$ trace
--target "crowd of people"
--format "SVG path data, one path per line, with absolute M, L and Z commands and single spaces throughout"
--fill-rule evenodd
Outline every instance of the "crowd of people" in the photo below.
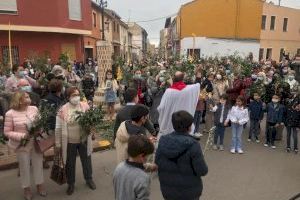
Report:
M 244 154 L 242 135 L 245 131 L 245 127 L 249 123 L 248 141 L 263 142 L 266 147 L 276 148 L 276 141 L 282 139 L 283 126 L 287 129 L 286 151 L 298 153 L 298 134 L 300 126 L 300 87 L 290 61 L 285 59 L 279 63 L 272 61 L 255 63 L 250 59 L 239 60 L 233 57 L 219 59 L 208 59 L 195 62 L 188 61 L 164 62 L 140 67 L 128 64 L 130 79 L 124 80 L 129 74 L 117 74 L 115 69 L 106 71 L 104 83 L 98 83 L 98 67 L 95 61 L 88 59 L 86 65 L 77 62 L 64 68 L 62 66 L 49 64 L 47 72 L 34 68 L 30 62 L 13 66 L 11 75 L 5 75 L 0 71 L 0 87 L 4 89 L 0 96 L 0 113 L 4 123 L 3 133 L 8 139 L 8 145 L 17 155 L 21 181 L 25 199 L 33 199 L 30 177 L 30 165 L 34 167 L 33 174 L 39 196 L 47 196 L 43 181 L 43 167 L 47 167 L 47 163 L 43 162 L 43 153 L 35 148 L 35 141 L 28 131 L 38 113 L 40 108 L 47 105 L 56 110 L 49 119 L 49 133 L 55 137 L 55 154 L 61 153 L 63 163 L 66 167 L 67 195 L 74 194 L 76 156 L 78 151 L 82 164 L 85 181 L 90 189 L 95 190 L 96 186 L 93 180 L 91 159 L 93 134 L 83 138 L 80 127 L 76 119 L 78 112 L 86 112 L 92 106 L 96 87 L 104 91 L 108 120 L 115 121 L 113 136 L 116 153 L 117 166 L 113 179 L 116 199 L 149 199 L 150 191 L 150 178 L 146 172 L 158 172 L 162 193 L 165 199 L 199 199 L 202 192 L 202 184 L 201 177 L 207 174 L 208 170 L 198 139 L 215 129 L 212 149 L 223 151 L 228 148 L 231 153 Z M 231 144 L 224 144 L 225 131 L 230 126 L 232 131 Z M 115 105 L 120 102 L 123 106 L 116 115 Z M 263 134 L 261 121 L 265 118 L 266 126 Z M 189 72 L 185 71 L 186 65 L 191 66 Z M 28 141 L 26 145 L 22 145 L 24 140 Z M 149 160 L 149 155 L 153 155 Z

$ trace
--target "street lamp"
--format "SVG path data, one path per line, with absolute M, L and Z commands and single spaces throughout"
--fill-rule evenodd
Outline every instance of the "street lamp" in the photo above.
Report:
M 105 37 L 104 22 L 104 15 L 105 9 L 107 6 L 107 1 L 103 0 L 96 0 L 96 2 L 99 6 L 101 11 L 102 19 L 102 24 L 101 22 L 102 26 L 102 40 L 105 41 Z

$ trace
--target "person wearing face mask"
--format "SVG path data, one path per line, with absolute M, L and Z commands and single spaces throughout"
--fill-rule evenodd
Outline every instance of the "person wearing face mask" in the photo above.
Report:
M 38 86 L 38 85 L 37 81 L 29 77 L 27 72 L 23 66 L 14 65 L 12 69 L 13 75 L 11 75 L 11 77 L 7 79 L 5 86 L 5 91 L 10 92 L 15 92 L 17 89 L 18 91 L 18 81 L 21 79 L 26 79 L 32 87 L 37 88 Z
M 117 80 L 114 79 L 113 76 L 111 69 L 106 72 L 106 75 L 103 87 L 105 90 L 105 101 L 107 105 L 107 112 L 109 116 L 110 121 L 112 121 L 114 117 L 115 113 L 115 105 L 117 98 L 117 91 L 119 90 L 119 86 Z
M 234 73 L 234 80 L 232 86 L 232 88 L 228 89 L 226 92 L 229 98 L 229 104 L 230 102 L 232 106 L 233 104 L 234 106 L 236 98 L 239 96 L 244 87 L 243 82 L 240 75 L 238 73 Z
M 19 91 L 22 91 L 28 93 L 31 99 L 31 105 L 33 106 L 37 106 L 38 108 L 40 101 L 40 96 L 36 93 L 32 91 L 32 87 L 26 79 L 20 79 L 18 82 L 17 87 Z
M 290 89 L 292 94 L 297 94 L 299 91 L 299 83 L 295 78 L 295 73 L 294 71 L 290 71 L 288 75 L 288 79 L 285 81 L 290 85 Z
M 144 104 L 145 102 L 145 98 L 147 91 L 147 85 L 145 80 L 143 79 L 141 70 L 136 70 L 134 74 L 134 76 L 132 82 L 129 83 L 129 87 L 134 88 L 138 91 L 139 102 L 140 104 Z
M 276 148 L 275 143 L 276 135 L 277 133 L 276 128 L 283 125 L 283 121 L 284 107 L 283 105 L 278 102 L 280 102 L 280 98 L 279 95 L 276 94 L 272 96 L 272 102 L 269 103 L 266 108 L 267 116 L 266 123 L 266 140 L 264 146 L 267 147 L 269 146 L 273 148 L 274 149 Z
M 82 102 L 80 98 L 80 92 L 78 88 L 74 87 L 67 88 L 67 95 L 69 102 L 63 105 L 59 111 L 56 117 L 55 138 L 55 153 L 57 154 L 61 153 L 62 155 L 63 161 L 66 167 L 66 173 L 68 186 L 67 193 L 68 195 L 72 195 L 74 191 L 76 161 L 77 151 L 79 154 L 82 165 L 84 177 L 87 185 L 90 189 L 95 190 L 96 186 L 93 180 L 92 175 L 92 170 L 91 155 L 93 151 L 92 138 L 94 133 L 87 136 L 81 136 L 81 129 L 78 123 L 75 119 L 78 115 L 78 111 L 81 112 L 85 112 L 89 109 L 89 105 L 85 102 Z
M 4 129 L 4 133 L 9 139 L 8 145 L 10 149 L 14 150 L 17 155 L 17 159 L 19 164 L 21 185 L 24 190 L 24 198 L 27 200 L 32 200 L 33 196 L 31 188 L 31 163 L 34 170 L 32 170 L 34 179 L 37 189 L 39 195 L 43 197 L 48 196 L 43 185 L 44 181 L 43 174 L 43 154 L 37 150 L 34 146 L 34 141 L 33 137 L 29 135 L 28 130 L 28 126 L 30 126 L 35 119 L 38 114 L 38 108 L 34 106 L 30 106 L 31 100 L 27 93 L 22 91 L 14 92 L 11 102 L 11 109 L 6 113 L 5 120 Z M 29 140 L 25 146 L 21 145 L 21 141 L 25 139 Z
M 214 90 L 213 97 L 215 101 L 216 99 L 216 102 L 218 102 L 220 98 L 224 93 L 225 95 L 228 88 L 229 88 L 228 81 L 224 79 L 224 76 L 220 73 L 219 72 L 216 76 L 215 81 L 213 83 L 213 89 L 214 87 L 213 92 Z

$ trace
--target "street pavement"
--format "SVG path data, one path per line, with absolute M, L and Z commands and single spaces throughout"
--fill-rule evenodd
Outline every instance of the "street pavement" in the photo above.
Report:
M 285 152 L 285 133 L 283 142 L 278 143 L 278 148 L 274 150 L 269 148 L 264 147 L 262 143 L 258 144 L 254 143 L 248 143 L 246 134 L 248 130 L 247 128 L 244 133 L 244 146 L 245 154 L 241 155 L 233 155 L 229 153 L 229 147 L 231 136 L 230 129 L 227 129 L 225 137 L 225 145 L 226 151 L 222 152 L 210 150 L 206 153 L 205 157 L 209 168 L 209 172 L 207 176 L 203 178 L 204 186 L 203 194 L 200 200 L 287 200 L 298 193 L 300 193 L 300 155 Z M 113 200 L 114 196 L 112 184 L 112 177 L 113 171 L 116 165 L 116 154 L 114 150 L 109 150 L 104 152 L 100 152 L 93 154 L 93 161 L 94 179 L 97 185 L 97 190 L 91 191 L 85 184 L 82 173 L 79 158 L 77 160 L 77 176 L 75 192 L 72 196 L 65 195 L 66 185 L 59 186 L 49 179 L 50 170 L 45 170 L 45 174 L 46 186 L 49 194 L 47 198 L 38 197 L 36 194 L 34 199 L 39 200 L 45 199 L 54 200 Z M 0 171 L 0 200 L 15 200 L 22 199 L 22 190 L 17 175 L 17 170 Z M 159 187 L 158 177 L 154 174 L 152 177 L 151 200 L 163 200 Z M 201 141 L 202 148 L 204 149 L 205 137 Z

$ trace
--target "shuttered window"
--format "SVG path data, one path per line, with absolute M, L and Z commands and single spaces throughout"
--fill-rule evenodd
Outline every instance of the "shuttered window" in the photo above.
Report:
M 82 20 L 81 5 L 81 0 L 68 0 L 69 14 L 69 19 L 74 20 L 80 21 Z
M 17 4 L 16 0 L 0 0 L 0 14 L 13 14 L 17 13 Z

